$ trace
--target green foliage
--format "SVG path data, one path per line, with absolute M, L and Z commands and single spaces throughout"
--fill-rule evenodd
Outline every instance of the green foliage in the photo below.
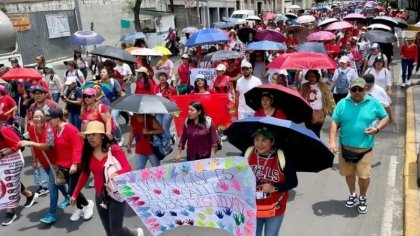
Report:
M 3 13 L 7 13 L 7 10 L 5 5 L 4 4 L 0 4 L 0 11 L 5 12 Z
M 135 4 L 135 0 L 125 0 L 125 3 L 122 10 L 124 10 L 122 11 L 128 14 L 132 14 L 133 12 L 133 11 Z

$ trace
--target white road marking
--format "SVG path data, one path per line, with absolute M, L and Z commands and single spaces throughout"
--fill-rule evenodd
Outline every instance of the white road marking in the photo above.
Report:
M 382 222 L 381 225 L 381 231 L 380 235 L 383 236 L 392 236 L 392 229 L 393 219 L 395 190 L 395 186 L 397 163 L 397 156 L 393 154 L 390 158 L 389 168 L 388 171 L 387 186 L 384 211 Z

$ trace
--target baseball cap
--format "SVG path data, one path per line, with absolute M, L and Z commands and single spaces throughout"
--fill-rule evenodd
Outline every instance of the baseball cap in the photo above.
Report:
M 96 96 L 96 90 L 92 88 L 88 88 L 83 91 L 83 95 L 94 96 Z
M 45 116 L 45 120 L 49 121 L 50 120 L 55 118 L 59 118 L 62 119 L 64 115 L 62 110 L 59 108 L 51 108 L 46 112 Z
M 202 74 L 197 74 L 195 79 L 197 80 L 198 79 L 205 79 L 205 76 Z
M 65 86 L 66 85 L 70 85 L 77 82 L 76 77 L 72 76 L 70 76 L 66 78 Z
M 380 49 L 380 47 L 378 43 L 374 43 L 371 45 L 371 49 Z
M 252 68 L 252 64 L 249 62 L 245 60 L 244 59 L 241 63 L 241 67 L 243 67 Z
M 259 129 L 252 135 L 253 139 L 256 135 L 261 135 L 272 140 L 274 140 L 275 137 L 275 133 L 267 128 L 265 127 Z
M 222 64 L 220 64 L 216 67 L 216 71 L 226 71 L 226 66 Z
M 183 54 L 181 58 L 189 59 L 189 55 L 187 54 Z
M 349 57 L 347 56 L 342 56 L 339 60 L 340 63 L 347 63 L 349 61 Z
M 350 87 L 351 88 L 356 87 L 365 88 L 366 84 L 366 81 L 365 80 L 361 78 L 356 78 L 358 79 L 355 79 L 351 82 Z
M 35 85 L 31 87 L 31 92 L 39 91 L 45 93 L 47 92 L 45 88 L 43 86 L 39 85 Z
M 377 56 L 374 61 L 375 62 L 384 62 L 385 61 L 383 56 Z
M 50 63 L 49 63 L 45 65 L 45 68 L 52 69 L 53 69 L 53 65 Z

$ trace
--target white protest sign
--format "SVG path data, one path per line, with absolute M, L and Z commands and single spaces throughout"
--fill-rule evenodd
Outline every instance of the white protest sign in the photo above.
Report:
M 6 155 L 0 159 L 0 209 L 9 208 L 14 208 L 18 206 L 20 198 L 21 190 L 20 176 L 24 165 L 23 157 L 21 151 L 19 151 Z

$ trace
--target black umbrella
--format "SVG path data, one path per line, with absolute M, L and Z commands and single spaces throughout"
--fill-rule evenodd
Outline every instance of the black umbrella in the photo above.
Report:
M 322 43 L 314 42 L 306 42 L 297 47 L 297 51 L 302 51 L 313 52 L 327 54 L 325 47 L 326 46 Z
M 239 120 L 238 120 L 231 124 L 225 131 L 226 134 L 230 143 L 239 149 L 244 152 L 249 147 L 254 145 L 252 135 L 259 129 L 264 127 L 272 131 L 276 134 L 275 139 L 275 146 L 283 150 L 286 158 L 286 163 L 293 163 L 297 171 L 304 172 L 318 172 L 328 168 L 332 167 L 334 156 L 322 142 L 312 131 L 292 122 L 293 121 L 283 120 L 271 117 L 251 117 Z
M 387 25 L 393 27 L 398 27 L 399 24 L 398 23 L 394 18 L 386 16 L 378 16 L 374 18 L 373 19 L 370 23 L 371 24 L 375 23 L 379 23 Z
M 121 97 L 116 100 L 111 104 L 111 108 L 114 109 L 129 112 L 140 114 L 164 114 L 171 113 L 179 111 L 179 109 L 176 104 L 163 97 L 154 95 L 147 95 L 134 94 L 122 97 Z
M 392 18 L 395 19 L 398 23 L 398 28 L 404 29 L 408 28 L 408 23 L 403 19 L 396 17 Z
M 131 54 L 124 50 L 120 48 L 112 46 L 100 46 L 89 52 L 92 54 L 100 56 L 107 58 L 116 59 L 127 62 L 132 62 L 134 63 L 136 61 L 134 57 Z
M 231 59 L 243 58 L 243 55 L 240 53 L 236 51 L 228 51 L 222 50 L 220 51 L 215 51 L 217 52 L 210 53 L 203 57 L 202 61 L 219 61 Z
M 397 40 L 396 36 L 392 33 L 380 30 L 370 30 L 372 31 L 367 31 L 366 33 L 362 35 L 362 38 L 366 39 L 372 42 L 373 43 L 392 43 L 397 41 Z
M 240 40 L 244 43 L 248 42 L 249 40 L 249 35 L 251 34 L 253 35 L 252 39 L 255 40 L 256 30 L 252 28 L 248 27 L 243 27 L 245 28 L 242 28 L 237 31 L 237 35 Z

